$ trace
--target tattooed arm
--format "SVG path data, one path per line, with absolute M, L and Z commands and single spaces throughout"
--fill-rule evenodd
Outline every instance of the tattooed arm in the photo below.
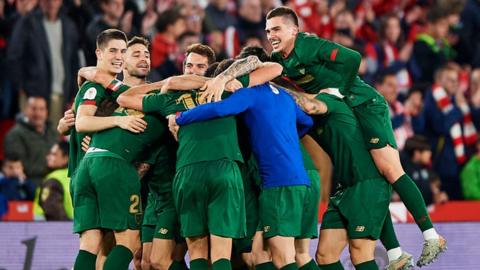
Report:
M 225 88 L 226 83 L 237 77 L 247 74 L 258 68 L 264 64 L 255 56 L 248 56 L 248 57 L 237 60 L 228 68 L 213 79 L 205 83 L 205 85 L 200 89 L 205 91 L 199 97 L 205 98 L 207 102 L 211 102 L 213 97 L 215 102 L 221 100 L 221 96 Z
M 293 98 L 295 101 L 304 112 L 310 115 L 314 115 L 323 114 L 327 113 L 328 109 L 325 103 L 321 101 L 316 99 L 310 95 L 303 93 L 298 92 L 287 89 L 285 89 Z

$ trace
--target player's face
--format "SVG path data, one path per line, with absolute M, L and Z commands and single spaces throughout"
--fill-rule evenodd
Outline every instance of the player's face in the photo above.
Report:
M 127 49 L 125 61 L 125 68 L 129 75 L 136 77 L 144 78 L 149 74 L 150 70 L 150 53 L 148 49 L 145 45 L 141 44 L 134 44 Z
M 68 163 L 68 156 L 64 155 L 60 148 L 56 143 L 50 150 L 50 151 L 47 156 L 47 164 L 48 168 L 53 169 L 61 168 L 65 167 Z
M 96 50 L 97 58 L 101 68 L 108 72 L 112 74 L 117 74 L 122 72 L 126 50 L 126 42 L 123 40 L 114 39 L 109 41 L 105 48 Z
M 192 74 L 202 76 L 204 75 L 209 65 L 208 64 L 208 58 L 199 54 L 194 53 L 190 53 L 186 58 L 185 61 L 184 70 L 184 74 Z
M 266 29 L 267 37 L 272 46 L 274 52 L 279 52 L 287 54 L 293 49 L 295 41 L 296 36 L 298 32 L 298 28 L 290 20 L 283 17 L 279 16 L 267 20 L 266 25 Z

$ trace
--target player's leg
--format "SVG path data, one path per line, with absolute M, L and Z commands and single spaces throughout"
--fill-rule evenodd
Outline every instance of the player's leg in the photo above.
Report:
M 96 269 L 98 270 L 102 270 L 106 259 L 108 255 L 114 246 L 116 245 L 114 235 L 112 231 L 107 231 L 103 233 L 101 244 L 101 245 L 96 261 Z
M 142 270 L 150 270 L 151 268 L 151 262 L 150 258 L 152 253 L 152 242 L 143 242 L 142 247 L 141 267 Z M 143 236 L 143 229 L 142 231 L 142 238 Z
M 173 200 L 169 200 L 162 203 L 162 206 L 158 215 L 158 219 L 154 234 L 152 251 L 150 259 L 154 269 L 169 270 L 167 269 L 174 270 L 181 269 L 181 264 L 174 259 L 176 243 L 175 239 L 179 237 L 177 213 L 174 207 Z
M 152 268 L 156 270 L 180 269 L 177 261 L 174 265 L 175 239 L 166 239 L 154 238 L 153 242 L 152 251 L 150 256 L 151 264 Z
M 276 269 L 272 261 L 271 253 L 269 249 L 268 248 L 264 246 L 263 232 L 258 230 L 255 234 L 253 241 L 252 248 L 252 257 L 254 265 L 256 270 L 274 270 Z
M 341 216 L 336 204 L 334 204 L 336 198 L 332 196 L 327 210 L 323 215 L 321 227 L 319 235 L 319 240 L 316 253 L 316 260 L 320 270 L 342 270 L 344 269 L 340 261 L 340 256 L 348 241 L 345 221 Z
M 208 257 L 209 249 L 208 240 L 208 236 L 204 236 L 194 237 L 187 237 L 186 240 L 188 248 L 190 259 L 190 270 L 208 270 Z
M 188 249 L 187 247 L 186 240 L 179 235 L 179 238 L 176 239 L 176 244 L 174 252 L 174 261 L 178 262 L 181 270 L 188 270 L 188 268 L 185 261 L 185 257 Z
M 77 255 L 74 265 L 74 269 L 95 269 L 96 261 L 98 252 L 99 252 L 102 239 L 102 235 L 101 230 L 97 229 L 91 229 L 93 230 L 88 230 L 81 233 L 80 238 L 80 243 L 79 252 Z
M 349 240 L 349 248 L 351 260 L 354 265 L 356 270 L 377 270 L 379 269 L 374 259 L 374 253 L 376 241 L 371 239 L 364 238 L 362 239 L 353 239 Z
M 394 189 L 399 195 L 401 199 L 414 218 L 424 237 L 425 242 L 422 254 L 419 260 L 420 265 L 428 264 L 432 261 L 442 252 L 446 249 L 446 240 L 439 236 L 434 228 L 426 208 L 425 202 L 421 193 L 413 181 L 405 172 L 401 164 L 398 149 L 397 151 L 387 104 L 383 98 L 379 96 L 373 100 L 367 103 L 354 108 L 353 110 L 361 126 L 367 146 L 378 169 L 392 185 Z
M 391 218 L 390 212 L 388 210 L 382 229 L 380 236 L 380 240 L 386 249 L 389 262 L 385 269 L 387 270 L 408 269 L 414 266 L 413 256 L 410 254 L 402 250 L 396 236 Z
M 271 250 L 273 263 L 277 269 L 286 270 L 291 270 L 298 269 L 295 260 L 295 237 L 286 237 L 277 235 L 269 238 L 266 240 L 268 244 L 269 249 Z

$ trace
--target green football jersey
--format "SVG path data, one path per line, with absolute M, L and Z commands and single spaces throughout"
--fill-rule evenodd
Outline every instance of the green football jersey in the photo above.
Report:
M 146 181 L 150 192 L 165 198 L 171 196 L 172 192 L 172 182 L 175 174 L 176 148 L 176 143 L 168 132 L 165 132 L 163 137 L 155 143 L 154 147 L 155 151 L 151 152 L 148 159 L 142 162 L 152 165 L 143 178 L 143 181 Z
M 184 126 L 180 129 L 178 134 L 179 146 L 177 153 L 177 169 L 189 164 L 205 161 L 224 159 L 228 159 L 243 162 L 243 160 L 238 143 L 237 129 L 235 117 L 231 116 L 191 124 Z M 164 116 L 193 108 L 202 103 L 199 99 L 196 91 L 180 91 L 163 95 L 158 94 L 148 95 L 143 98 L 143 103 L 142 108 L 144 112 L 157 112 Z
M 88 81 L 86 81 L 80 88 L 74 100 L 74 107 L 75 115 L 78 111 L 78 107 L 83 104 L 88 105 L 94 105 L 98 106 L 103 100 L 107 98 L 107 93 L 105 89 L 102 85 Z M 70 131 L 68 173 L 69 177 L 76 169 L 78 165 L 86 153 L 81 149 L 81 143 L 84 138 L 89 133 L 83 133 L 77 132 L 75 128 L 71 128 Z
M 375 89 L 364 82 L 357 75 L 361 57 L 359 53 L 333 42 L 323 39 L 311 34 L 299 32 L 297 36 L 294 49 L 287 58 L 283 58 L 279 52 L 272 53 L 272 60 L 279 63 L 283 66 L 283 75 L 287 77 L 308 93 L 317 94 L 320 90 L 328 88 L 335 88 L 339 89 L 340 93 L 345 96 L 347 104 L 351 107 L 357 106 L 377 96 L 378 92 Z
M 144 151 L 154 149 L 154 146 L 157 140 L 159 140 L 167 129 L 166 123 L 161 116 L 152 114 L 145 114 L 142 112 L 131 109 L 120 107 L 112 114 L 115 116 L 141 115 L 147 123 L 147 128 L 142 132 L 137 134 L 121 128 L 117 127 L 112 128 L 98 132 L 93 135 L 90 147 L 104 149 L 121 156 L 122 157 L 129 162 L 136 160 L 144 160 L 146 156 Z
M 311 132 L 312 136 L 326 152 L 332 160 L 334 170 L 333 174 L 342 186 L 350 186 L 360 181 L 382 177 L 378 171 L 372 158 L 365 144 L 361 130 L 357 120 L 351 108 L 341 99 L 335 96 L 321 92 L 316 98 L 326 104 L 328 111 L 326 114 L 314 117 L 315 125 Z

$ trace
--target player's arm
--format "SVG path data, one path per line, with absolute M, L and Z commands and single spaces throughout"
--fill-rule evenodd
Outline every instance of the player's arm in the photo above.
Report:
M 165 81 L 161 90 L 162 93 L 165 93 L 170 90 L 184 91 L 201 88 L 207 81 L 211 79 L 206 77 L 195 75 L 182 75 L 178 76 L 174 76 L 167 79 Z
M 116 116 L 100 117 L 94 116 L 98 106 L 94 105 L 83 104 L 78 107 L 78 111 L 75 123 L 75 125 L 77 132 L 94 132 L 103 130 L 115 127 L 119 127 L 130 131 L 136 133 L 143 132 L 147 125 L 147 123 L 139 116 Z
M 306 114 L 297 104 L 295 107 L 296 119 L 297 127 L 297 131 L 299 135 L 299 137 L 303 137 L 313 125 L 313 121 L 311 117 Z
M 211 102 L 213 97 L 215 102 L 221 100 L 221 96 L 225 88 L 226 83 L 236 78 L 249 73 L 258 68 L 262 66 L 263 63 L 255 56 L 248 56 L 248 57 L 236 60 L 233 64 L 213 79 L 208 81 L 201 89 L 205 91 L 201 94 L 201 98 L 207 100 L 207 102 Z
M 74 113 L 72 109 L 70 109 L 64 112 L 64 116 L 60 119 L 58 124 L 57 127 L 57 131 L 62 135 L 67 135 L 72 127 L 75 123 L 75 117 Z
M 282 74 L 283 68 L 280 64 L 272 62 L 265 62 L 258 68 L 253 71 L 248 75 L 249 79 L 248 86 L 249 87 L 257 86 L 272 80 Z
M 234 93 L 229 97 L 224 100 L 217 102 L 209 103 L 198 106 L 190 110 L 179 113 L 176 121 L 178 125 L 186 125 L 195 122 L 203 121 L 212 119 L 217 118 L 240 114 L 245 111 L 250 107 L 253 102 L 253 100 L 251 96 L 252 90 L 248 89 L 244 89 Z
M 310 115 L 316 115 L 323 114 L 327 113 L 328 109 L 326 104 L 323 102 L 317 99 L 315 99 L 313 95 L 311 95 L 294 91 L 287 89 L 285 89 L 293 98 L 299 107 L 306 113 Z
M 345 47 L 337 43 L 322 39 L 315 39 L 314 45 L 313 43 L 308 53 L 311 53 L 311 59 L 316 59 L 322 62 L 328 62 L 327 68 L 335 72 L 341 76 L 343 85 L 339 86 L 347 89 L 350 87 L 357 75 L 361 60 L 361 55 L 356 51 Z
M 149 93 L 155 90 L 161 89 L 166 81 L 164 80 L 148 84 L 144 84 L 137 86 L 131 87 L 127 90 L 120 94 L 116 100 L 119 105 L 126 108 L 130 108 L 142 111 L 142 106 L 143 98 Z

